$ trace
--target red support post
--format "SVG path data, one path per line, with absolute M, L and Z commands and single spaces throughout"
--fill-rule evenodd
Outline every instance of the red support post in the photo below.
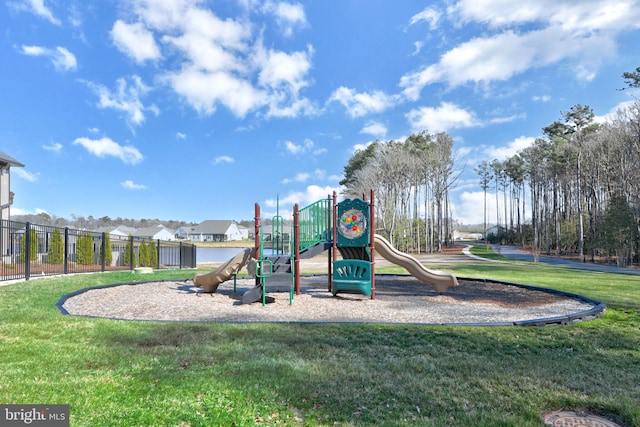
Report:
M 370 211 L 369 215 L 370 221 L 370 241 L 371 263 L 371 287 L 372 291 L 371 295 L 371 299 L 375 299 L 375 226 L 374 191 L 372 188 L 370 196 L 370 202 L 369 207 Z
M 328 272 L 329 276 L 328 289 L 330 293 L 332 290 L 332 275 L 333 271 L 332 266 L 332 261 L 337 259 L 337 198 L 337 194 L 334 190 L 332 204 L 333 202 L 332 213 L 333 218 L 332 237 L 332 255 L 329 256 L 329 261 Z

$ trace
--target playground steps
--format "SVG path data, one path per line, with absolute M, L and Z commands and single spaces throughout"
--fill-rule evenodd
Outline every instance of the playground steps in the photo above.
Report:
M 277 256 L 267 256 L 264 258 L 272 262 L 272 276 L 265 278 L 266 292 L 291 292 L 293 285 L 291 259 L 288 255 L 281 255 Z M 262 284 L 247 291 L 243 294 L 242 301 L 243 304 L 248 304 L 262 300 Z
M 289 292 L 293 286 L 292 281 L 292 275 L 293 271 L 291 263 L 291 257 L 287 255 L 266 256 L 266 258 L 272 262 L 272 276 L 266 279 L 267 292 Z

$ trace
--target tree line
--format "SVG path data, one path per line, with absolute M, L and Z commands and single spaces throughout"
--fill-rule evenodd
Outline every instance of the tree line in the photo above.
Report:
M 483 161 L 475 169 L 486 198 L 489 191 L 495 191 L 499 234 L 490 237 L 497 241 L 530 245 L 539 254 L 574 254 L 584 261 L 600 259 L 615 260 L 619 267 L 638 262 L 640 244 L 640 102 L 636 99 L 631 105 L 619 110 L 604 123 L 597 123 L 592 108 L 587 105 L 577 104 L 560 114 L 560 118 L 542 129 L 542 135 L 530 146 L 503 161 Z M 627 88 L 640 88 L 640 67 L 634 71 L 623 74 Z M 530 199 L 531 221 L 525 225 L 522 220 L 527 192 Z
M 372 188 L 375 192 L 376 232 L 385 235 L 396 248 L 406 251 L 427 252 L 441 251 L 443 246 L 451 244 L 452 226 L 449 192 L 455 185 L 459 173 L 454 173 L 453 138 L 446 133 L 431 134 L 425 131 L 417 134 L 413 134 L 404 141 L 373 142 L 364 149 L 356 151 L 344 168 L 344 179 L 339 183 L 345 188 L 344 195 L 353 198 L 368 194 Z
M 502 231 L 495 238 L 500 241 L 530 245 L 539 252 L 549 254 L 573 253 L 583 259 L 593 261 L 598 257 L 615 257 L 619 265 L 627 265 L 638 252 L 640 231 L 640 102 L 636 101 L 632 105 L 617 112 L 615 116 L 605 123 L 596 123 L 594 111 L 589 107 L 578 104 L 561 113 L 560 119 L 542 129 L 543 136 L 536 139 L 532 145 L 503 161 L 482 162 L 476 169 L 485 194 L 492 187 L 495 191 L 497 207 L 501 198 L 503 210 L 498 208 L 497 217 Z M 529 192 L 531 207 L 531 222 L 525 227 L 521 220 L 525 205 L 525 188 Z
M 595 261 L 596 257 L 614 258 L 620 266 L 639 261 L 640 243 L 640 101 L 636 100 L 604 123 L 598 123 L 591 106 L 578 104 L 561 113 L 559 119 L 542 128 L 542 133 L 531 146 L 502 161 L 482 161 L 475 169 L 484 193 L 484 230 L 487 230 L 487 197 L 495 197 L 498 233 L 486 237 L 496 242 L 513 243 L 533 247 L 536 253 L 574 254 L 585 260 Z M 450 216 L 449 192 L 455 187 L 459 173 L 454 170 L 453 139 L 446 133 L 431 134 L 425 130 L 402 141 L 375 142 L 355 152 L 344 167 L 344 179 L 340 182 L 347 197 L 361 197 L 374 188 L 376 196 L 376 232 L 383 234 L 400 250 L 436 252 L 451 243 L 453 221 Z M 626 88 L 640 88 L 640 67 L 634 71 L 623 73 Z
M 91 215 L 86 216 L 72 214 L 70 219 L 44 213 L 38 214 L 12 215 L 11 219 L 18 222 L 29 222 L 33 224 L 58 227 L 62 228 L 67 227 L 83 230 L 95 230 L 104 227 L 116 227 L 120 225 L 138 229 L 142 228 L 153 227 L 161 224 L 166 227 L 174 230 L 183 226 L 197 225 L 196 224 L 184 221 L 176 220 L 144 219 L 123 218 L 119 217 L 113 219 L 109 216 L 95 217 Z

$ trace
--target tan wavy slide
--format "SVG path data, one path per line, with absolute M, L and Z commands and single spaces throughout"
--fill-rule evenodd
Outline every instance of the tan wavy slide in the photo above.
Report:
M 391 262 L 404 268 L 414 277 L 420 281 L 430 285 L 439 293 L 444 293 L 450 288 L 458 285 L 457 279 L 454 274 L 430 270 L 425 267 L 416 259 L 408 254 L 401 252 L 392 246 L 390 242 L 380 235 L 375 234 L 375 249 L 381 256 Z
M 215 292 L 220 284 L 232 278 L 234 274 L 238 273 L 252 258 L 255 258 L 255 248 L 247 248 L 214 270 L 208 273 L 199 274 L 195 275 L 193 282 L 195 286 L 202 287 L 204 292 L 209 293 Z

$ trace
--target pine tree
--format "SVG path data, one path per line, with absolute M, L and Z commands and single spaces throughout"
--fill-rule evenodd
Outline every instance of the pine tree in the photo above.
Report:
M 30 261 L 35 261 L 37 258 L 38 240 L 36 231 L 33 229 L 31 229 L 29 235 L 30 233 L 30 250 L 29 257 Z M 26 258 L 26 244 L 27 236 L 25 232 L 22 237 L 22 242 L 20 246 L 20 262 L 25 262 Z
M 139 262 L 140 266 L 144 267 L 148 267 L 149 265 L 150 258 L 149 257 L 149 249 L 146 238 L 143 238 L 139 248 Z
M 104 246 L 105 250 L 104 257 L 105 266 L 111 266 L 113 258 L 112 252 L 112 248 L 110 240 L 110 234 L 105 232 L 104 237 L 105 235 L 104 242 Z M 100 252 L 100 260 L 102 260 L 102 247 L 101 245 Z
M 132 248 L 131 244 L 132 240 L 132 235 L 130 234 L 129 233 L 123 256 L 123 265 L 125 266 L 136 265 L 136 255 L 134 250 L 132 253 Z M 133 260 L 131 260 L 131 254 L 133 254 Z
M 93 239 L 91 233 L 83 233 L 78 236 L 77 251 L 77 256 L 76 263 L 82 265 L 90 265 L 94 264 Z
M 157 268 L 158 266 L 158 257 L 157 248 L 155 240 L 150 240 L 149 243 L 149 266 L 153 268 Z
M 62 264 L 64 260 L 64 248 L 62 235 L 59 228 L 55 228 L 53 232 L 51 237 L 50 244 L 47 256 L 47 262 L 51 264 Z

